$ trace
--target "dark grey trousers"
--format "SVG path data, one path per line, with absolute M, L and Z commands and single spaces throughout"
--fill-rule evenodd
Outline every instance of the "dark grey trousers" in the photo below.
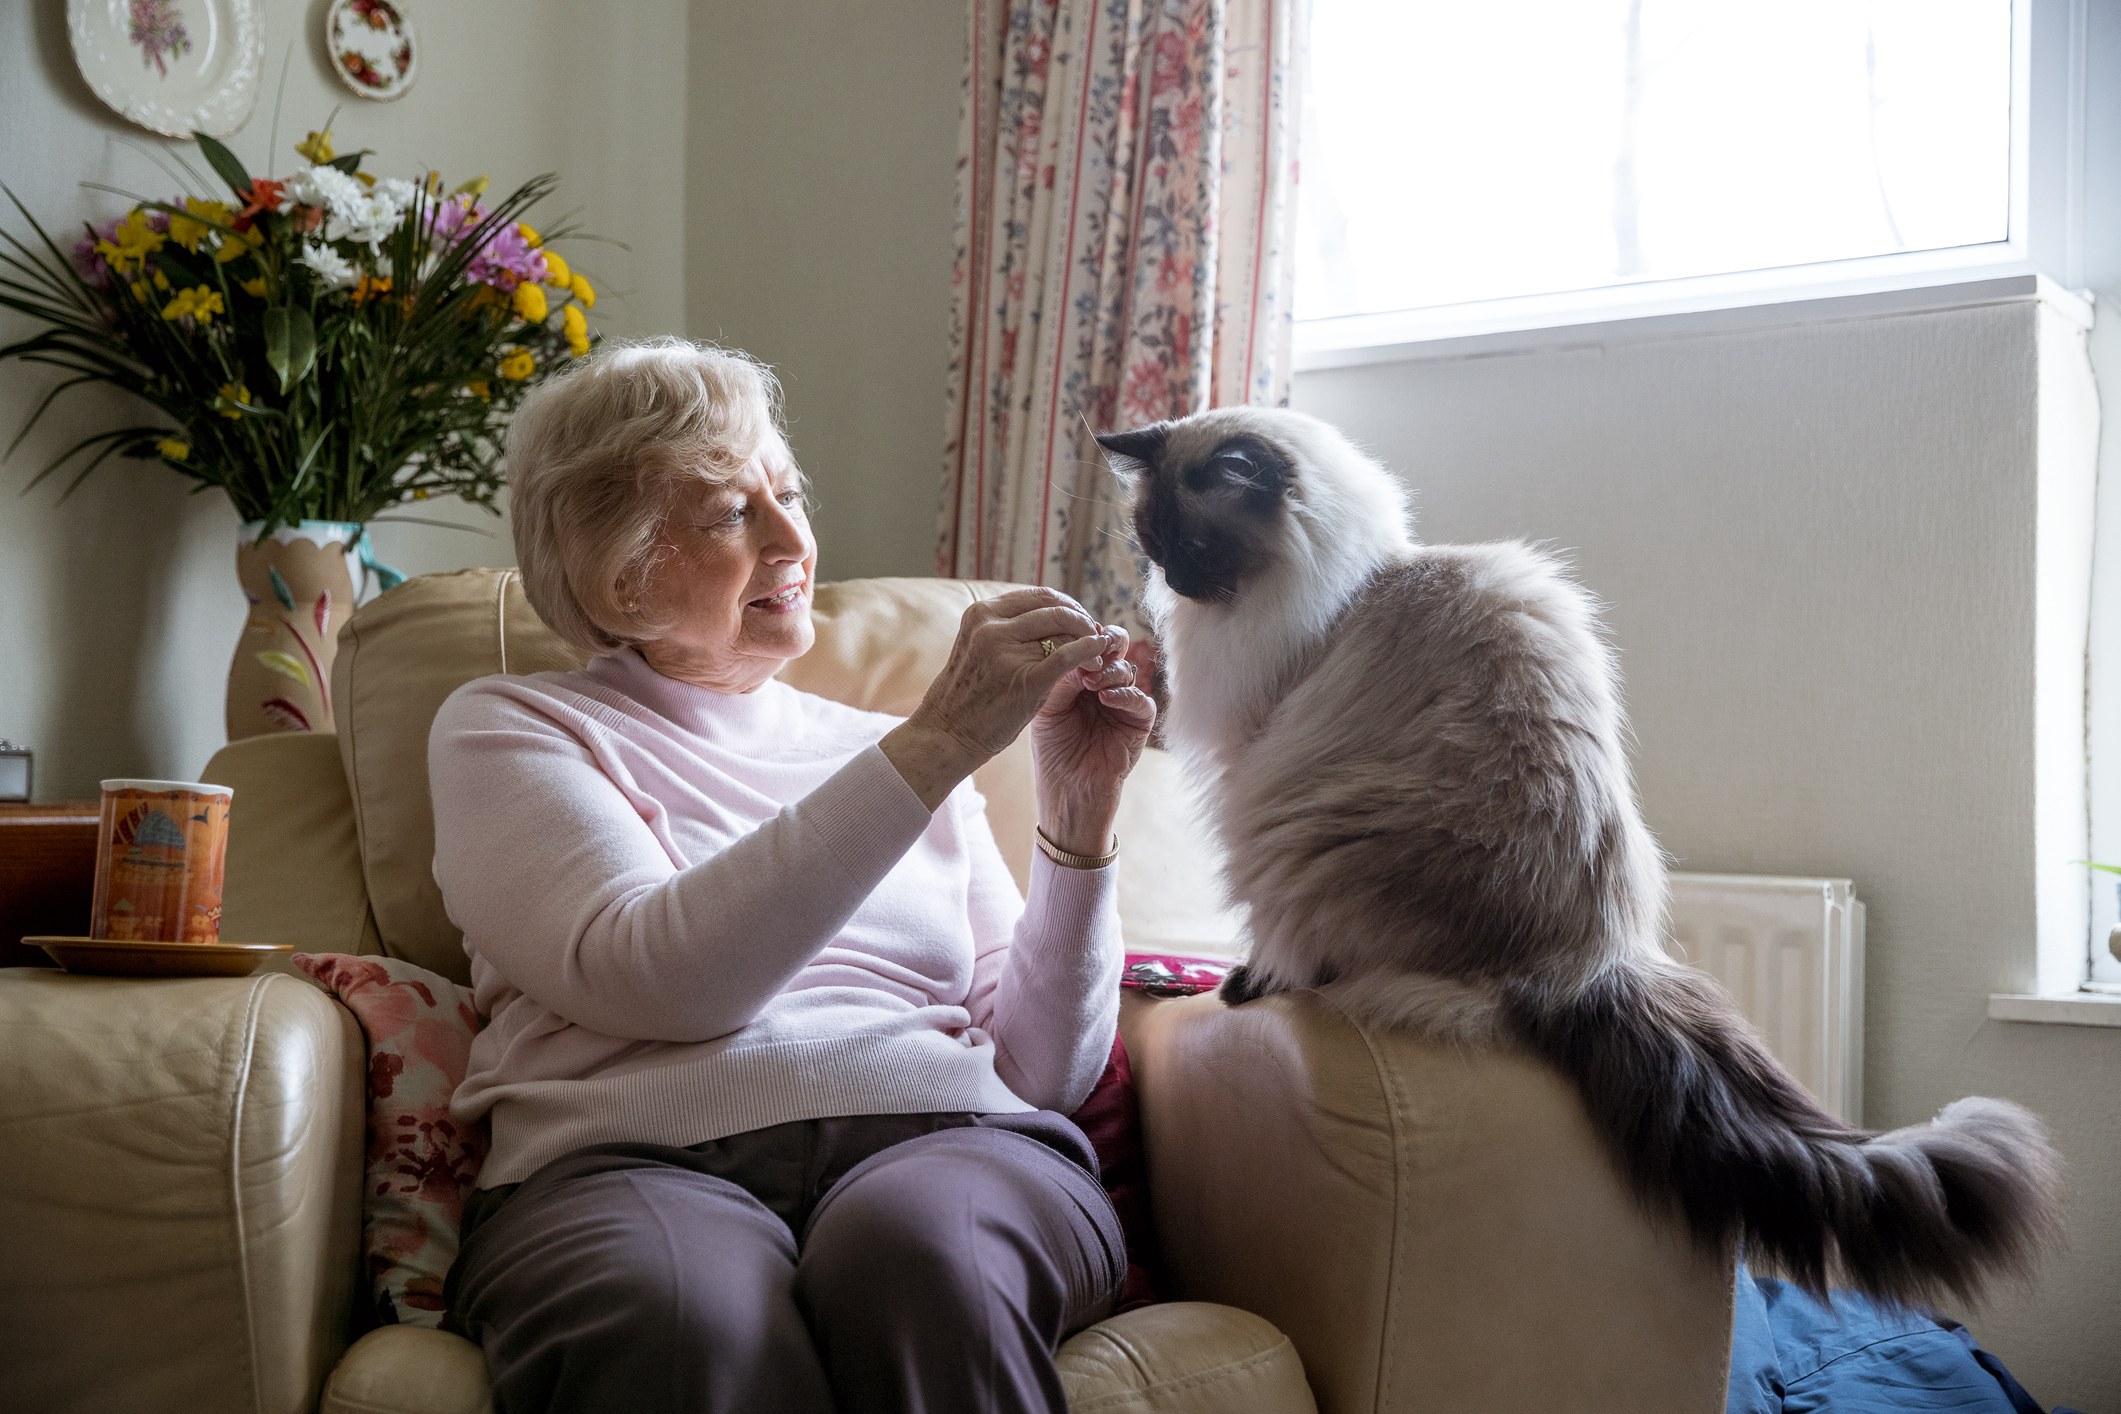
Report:
M 476 1192 L 467 1207 L 462 1248 L 447 1281 L 452 1320 L 485 1350 L 497 1414 L 676 1414 L 830 1414 L 1003 1414 L 1065 1411 L 1052 1354 L 1063 1338 L 1107 1313 L 1126 1269 L 1123 1239 L 1083 1133 L 1057 1113 L 1013 1115 L 940 1114 L 856 1116 L 787 1123 L 687 1148 L 628 1143 L 591 1146 L 561 1157 L 518 1185 Z

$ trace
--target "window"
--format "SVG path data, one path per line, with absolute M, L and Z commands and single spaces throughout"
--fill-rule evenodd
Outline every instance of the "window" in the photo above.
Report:
M 2010 0 L 1526 0 L 1509 5 L 1423 0 L 1313 0 L 1312 81 L 1305 95 L 1296 317 L 1312 321 L 2005 242 L 2012 234 L 2012 16 Z

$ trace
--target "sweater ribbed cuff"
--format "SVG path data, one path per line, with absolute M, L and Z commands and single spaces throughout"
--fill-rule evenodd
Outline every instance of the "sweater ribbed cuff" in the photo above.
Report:
M 1119 946 L 1087 946 L 1092 940 L 1120 938 L 1117 910 L 1117 866 L 1086 870 L 1062 867 L 1039 851 L 1034 851 L 1024 927 L 1019 930 L 1019 969 L 1038 978 L 1042 987 L 1060 989 L 1060 995 L 1087 996 L 1106 984 L 1116 987 L 1121 961 Z M 1021 939 L 1039 938 L 1039 946 L 1025 947 Z

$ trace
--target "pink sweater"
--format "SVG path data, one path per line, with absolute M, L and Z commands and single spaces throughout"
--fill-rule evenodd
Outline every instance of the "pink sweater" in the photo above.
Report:
M 853 1113 L 1073 1111 L 1089 1093 L 1107 1060 L 1116 1025 L 1120 940 L 1111 870 L 1075 871 L 1036 858 L 1028 908 L 1016 890 L 970 782 L 931 815 L 875 743 L 898 719 L 845 707 L 772 681 L 753 694 L 728 695 L 662 677 L 630 650 L 594 660 L 584 672 L 486 677 L 457 690 L 438 713 L 428 747 L 437 839 L 434 873 L 450 917 L 463 930 L 477 1003 L 488 1018 L 451 1109 L 461 1121 L 491 1117 L 492 1147 L 479 1184 L 514 1183 L 571 1148 L 617 1139 L 687 1145 L 786 1121 Z

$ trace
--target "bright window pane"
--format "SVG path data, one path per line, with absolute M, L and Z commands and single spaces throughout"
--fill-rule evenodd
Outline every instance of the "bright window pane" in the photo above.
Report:
M 1433 0 L 1313 0 L 1312 81 L 1305 96 L 1297 314 L 1301 319 L 1378 312 L 2005 240 L 2009 234 L 2010 0 L 1523 0 L 1510 4 Z

